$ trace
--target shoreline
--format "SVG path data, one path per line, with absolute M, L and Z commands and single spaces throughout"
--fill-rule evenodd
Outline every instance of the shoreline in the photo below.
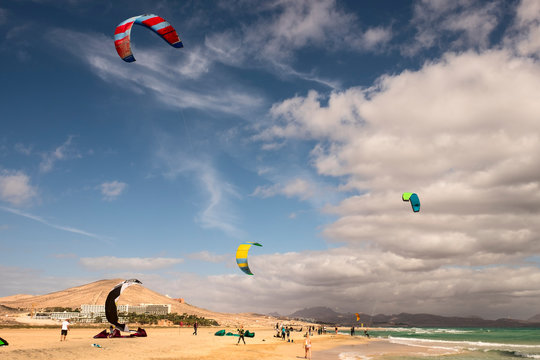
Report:
M 425 346 L 417 346 L 394 343 L 387 339 L 373 338 L 366 343 L 337 346 L 319 353 L 317 359 L 336 359 L 345 360 L 368 359 L 372 359 L 384 356 L 407 356 L 412 357 L 416 356 L 423 357 L 428 357 L 450 355 L 455 355 L 464 351 L 457 351 L 435 347 Z

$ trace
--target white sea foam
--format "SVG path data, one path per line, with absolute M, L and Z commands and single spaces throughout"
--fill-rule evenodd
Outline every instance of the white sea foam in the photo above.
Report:
M 524 349 L 533 349 L 540 350 L 540 345 L 517 344 L 497 343 L 484 342 L 480 341 L 475 342 L 471 341 L 455 341 L 443 340 L 427 339 L 405 338 L 388 336 L 388 340 L 393 343 L 412 346 L 427 346 L 432 347 L 436 344 L 440 344 L 437 346 L 442 346 L 455 349 L 464 350 L 462 349 L 471 350 L 480 350 L 482 349 L 489 350 Z
M 441 328 L 416 328 L 414 327 L 410 328 L 406 328 L 400 327 L 398 328 L 384 328 L 384 331 L 395 332 L 415 333 L 418 334 L 437 334 L 441 333 L 454 334 L 462 334 L 474 332 L 470 330 L 457 329 Z
M 340 360 L 370 360 L 373 358 L 359 353 L 353 352 L 343 352 L 338 355 Z

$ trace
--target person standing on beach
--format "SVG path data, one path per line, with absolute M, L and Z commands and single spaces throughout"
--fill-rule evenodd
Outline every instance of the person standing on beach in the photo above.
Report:
M 69 319 L 67 319 L 62 322 L 61 331 L 61 337 L 60 341 L 67 341 L 67 339 L 66 339 L 69 328 L 70 322 L 69 324 Z
M 306 338 L 304 342 L 305 354 L 305 358 L 310 359 L 311 359 L 311 340 L 308 332 L 307 334 L 306 332 Z
M 237 346 L 240 342 L 240 340 L 242 340 L 244 344 L 245 345 L 244 332 L 243 326 L 241 327 L 239 327 L 241 328 L 237 330 L 239 335 L 239 339 L 237 343 Z
M 198 324 L 196 320 L 193 326 L 194 330 L 193 335 L 197 335 L 197 332 Z
M 351 331 L 351 336 L 354 336 L 355 332 L 355 328 L 356 327 L 352 326 Z

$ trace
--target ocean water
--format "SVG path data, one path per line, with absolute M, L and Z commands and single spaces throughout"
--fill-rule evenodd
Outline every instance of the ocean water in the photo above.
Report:
M 490 360 L 516 358 L 540 359 L 540 329 L 506 328 L 497 329 L 489 328 L 387 328 L 387 329 L 369 331 L 370 337 L 385 340 L 378 343 L 374 341 L 367 345 L 350 346 L 339 349 L 332 357 L 342 360 L 377 359 L 394 360 L 398 359 L 409 360 L 441 358 L 448 360 L 460 360 L 483 359 Z M 397 353 L 402 353 L 398 357 Z

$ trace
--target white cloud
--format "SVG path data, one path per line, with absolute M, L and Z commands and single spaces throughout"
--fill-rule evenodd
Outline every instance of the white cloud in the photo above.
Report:
M 4 211 L 36 221 L 41 223 L 52 228 L 76 234 L 99 239 L 104 238 L 104 237 L 82 230 L 75 228 L 67 226 L 59 225 L 52 223 L 39 216 L 34 215 L 20 210 L 14 209 L 8 207 L 0 206 L 0 210 Z
M 390 28 L 378 27 L 368 29 L 363 35 L 362 38 L 362 42 L 360 46 L 368 50 L 374 50 L 388 43 L 392 38 L 392 32 Z
M 253 112 L 265 102 L 255 89 L 242 89 L 229 82 L 220 82 L 216 85 L 217 74 L 211 77 L 199 78 L 208 72 L 209 65 L 204 53 L 196 48 L 187 52 L 182 49 L 171 49 L 160 44 L 154 48 L 148 49 L 138 49 L 136 45 L 132 46 L 137 61 L 131 64 L 127 64 L 121 60 L 111 46 L 111 38 L 98 34 L 89 34 L 76 32 L 64 29 L 57 29 L 49 32 L 48 37 L 50 41 L 63 48 L 88 65 L 93 72 L 103 80 L 121 88 L 141 94 L 146 93 L 152 94 L 160 102 L 175 109 L 194 108 L 209 111 L 215 111 L 239 115 Z
M 513 26 L 508 32 L 506 36 L 506 45 L 515 48 L 520 55 L 540 57 L 540 5 L 538 1 L 532 0 L 522 0 L 516 8 L 516 15 Z
M 370 248 L 337 248 L 321 251 L 310 251 L 263 255 L 250 254 L 250 267 L 255 276 L 246 276 L 235 271 L 230 274 L 203 277 L 186 273 L 175 274 L 173 279 L 154 279 L 153 287 L 166 288 L 168 293 L 184 297 L 191 304 L 218 311 L 243 312 L 249 311 L 264 312 L 277 311 L 285 315 L 302 308 L 321 305 L 340 308 L 346 311 L 376 312 L 389 314 L 404 311 L 414 313 L 433 313 L 447 315 L 469 315 L 474 314 L 495 319 L 503 314 L 519 318 L 527 318 L 535 314 L 534 305 L 540 292 L 534 285 L 540 280 L 540 268 L 531 265 L 518 268 L 504 265 L 482 268 L 440 266 L 449 262 L 443 259 L 427 261 L 397 255 Z M 249 304 L 242 301 L 246 298 L 253 299 Z M 211 299 L 220 299 L 219 305 Z M 200 293 L 199 288 L 204 288 L 206 292 Z
M 237 197 L 239 196 L 233 185 L 221 180 L 214 168 L 206 166 L 197 166 L 196 170 L 201 181 L 209 195 L 208 203 L 206 208 L 202 210 L 199 216 L 199 220 L 203 227 L 212 228 L 217 228 L 235 237 L 241 237 L 243 233 L 234 224 L 236 221 L 236 215 L 233 213 L 228 213 L 227 209 L 231 209 L 228 204 L 230 196 Z
M 315 192 L 315 186 L 306 180 L 299 178 L 295 178 L 282 185 L 280 184 L 276 184 L 269 186 L 258 186 L 251 195 L 255 196 L 259 196 L 265 198 L 274 196 L 278 194 L 281 194 L 287 197 L 297 197 L 304 200 L 309 198 L 313 196 Z
M 52 257 L 59 259 L 74 259 L 79 257 L 75 254 L 71 253 L 61 253 L 59 254 L 53 254 Z
M 534 220 L 538 213 L 536 202 L 540 200 L 539 168 L 534 164 L 540 163 L 540 138 L 536 132 L 540 103 L 533 98 L 540 86 L 540 67 L 527 59 L 514 58 L 507 51 L 489 51 L 482 54 L 473 53 L 449 54 L 441 61 L 427 65 L 418 71 L 383 77 L 375 88 L 365 90 L 353 88 L 343 92 L 332 93 L 327 106 L 321 106 L 318 93 L 310 92 L 305 98 L 297 97 L 275 105 L 272 112 L 279 122 L 265 131 L 264 136 L 310 138 L 320 141 L 312 153 L 317 171 L 323 175 L 342 177 L 346 180 L 343 189 L 367 192 L 364 196 L 349 198 L 331 210 L 341 215 L 341 219 L 324 231 L 329 237 L 353 243 L 371 242 L 396 253 L 420 257 L 430 254 L 430 247 L 441 256 L 461 256 L 468 251 L 484 252 L 497 257 L 507 253 L 524 254 L 523 249 L 535 251 L 537 227 Z M 412 217 L 400 201 L 402 191 L 419 192 L 423 207 L 420 217 Z M 456 229 L 453 224 L 470 222 L 498 231 L 484 231 L 466 226 Z M 529 234 L 511 245 L 508 234 Z M 517 214 L 521 221 L 515 222 L 507 221 Z M 459 246 L 452 246 L 452 239 L 458 239 Z M 500 252 L 494 244 L 503 245 Z
M 119 196 L 126 190 L 127 186 L 127 184 L 123 182 L 116 181 L 106 182 L 105 182 L 100 185 L 101 191 L 102 194 L 104 199 L 110 201 L 114 200 Z
M 271 260 L 273 266 L 267 265 L 265 256 L 249 263 L 261 266 L 257 272 L 266 286 L 273 286 L 287 294 L 282 303 L 294 307 L 294 298 L 319 299 L 303 306 L 338 303 L 323 294 L 332 294 L 343 302 L 344 298 L 360 306 L 376 302 L 379 312 L 405 311 L 494 316 L 512 314 L 526 318 L 534 314 L 525 309 L 534 305 L 538 293 L 529 283 L 540 276 L 539 266 L 528 259 L 540 255 L 540 224 L 540 138 L 538 134 L 540 67 L 536 59 L 514 55 L 514 43 L 495 49 L 444 54 L 443 58 L 426 63 L 418 70 L 383 76 L 370 88 L 351 88 L 326 95 L 311 91 L 305 96 L 297 96 L 275 104 L 270 111 L 275 123 L 260 132 L 257 139 L 270 143 L 304 138 L 315 143 L 311 152 L 312 162 L 319 175 L 336 177 L 343 182 L 341 189 L 358 193 L 333 206 L 325 206 L 324 211 L 338 216 L 337 220 L 324 228 L 323 234 L 329 241 L 342 243 L 343 247 L 319 253 L 280 254 L 289 265 L 290 281 L 278 283 L 273 270 L 280 268 L 277 256 Z M 422 206 L 420 213 L 413 213 L 409 204 L 400 200 L 403 191 L 413 191 L 419 193 Z M 254 280 L 247 285 L 231 285 L 232 279 L 223 276 L 210 279 L 217 286 L 257 287 L 259 282 Z M 259 188 L 260 194 L 278 192 L 278 187 Z M 441 14 L 451 4 L 447 2 L 432 2 L 441 6 Z M 467 45 L 481 48 L 485 45 L 478 39 Z M 253 288 L 251 297 L 263 296 Z
M 206 197 L 204 202 L 204 206 L 197 215 L 196 219 L 202 227 L 219 229 L 229 235 L 238 238 L 245 236 L 245 232 L 238 227 L 239 218 L 232 202 L 233 199 L 237 199 L 241 196 L 236 189 L 235 186 L 223 179 L 221 174 L 214 168 L 211 161 L 203 155 L 199 157 L 195 158 L 191 155 L 187 155 L 177 147 L 177 142 L 172 139 L 169 135 L 163 134 L 159 134 L 159 143 L 155 153 L 157 167 L 161 169 L 163 176 L 171 179 L 188 174 L 192 177 L 196 179 L 196 184 L 204 193 Z
M 297 1 L 284 1 L 262 2 L 256 6 L 250 6 L 250 12 L 257 20 L 252 23 L 241 23 L 238 28 L 210 34 L 204 40 L 210 56 L 215 60 L 233 66 L 262 66 L 275 73 L 317 82 L 333 88 L 340 87 L 336 81 L 322 78 L 312 73 L 301 72 L 293 69 L 290 64 L 295 55 L 295 51 L 309 47 L 329 50 L 366 51 L 379 51 L 393 38 L 390 28 L 376 27 L 362 30 L 355 15 L 339 7 L 335 0 L 299 0 Z M 237 12 L 243 9 L 235 7 L 230 10 Z
M 183 262 L 183 259 L 179 258 L 167 258 L 157 257 L 141 258 L 137 257 L 131 258 L 122 258 L 111 256 L 105 256 L 101 257 L 86 257 L 80 258 L 80 264 L 89 270 L 96 271 L 100 271 L 116 269 L 124 270 L 125 269 L 134 269 L 135 271 L 154 270 L 169 267 Z
M 499 1 L 485 2 L 476 2 L 468 0 L 449 1 L 427 0 L 418 0 L 414 6 L 414 15 L 411 22 L 417 31 L 414 44 L 407 43 L 403 46 L 402 52 L 407 55 L 412 55 L 423 49 L 443 46 L 447 47 L 449 42 L 452 49 L 467 49 L 473 47 L 485 49 L 490 45 L 489 38 L 499 22 L 499 16 L 502 11 L 503 2 Z
M 11 203 L 13 205 L 19 206 L 27 203 L 37 196 L 37 188 L 31 185 L 30 177 L 21 171 L 16 171 L 0 170 L 0 200 Z
M 44 173 L 50 172 L 53 168 L 56 162 L 60 160 L 64 160 L 74 158 L 79 158 L 82 156 L 77 152 L 75 151 L 71 145 L 73 137 L 70 135 L 66 141 L 62 145 L 58 146 L 55 150 L 42 154 L 42 160 L 39 166 L 40 171 Z
M 215 254 L 205 250 L 199 252 L 190 254 L 188 256 L 190 259 L 208 262 L 215 263 L 233 263 L 234 261 L 234 255 L 232 254 Z
M 66 288 L 77 286 L 94 281 L 96 279 L 85 278 L 63 277 L 62 278 L 44 275 L 45 271 L 41 269 L 33 269 L 20 267 L 4 266 L 0 265 L 0 270 L 4 277 L 0 285 L 0 297 L 19 294 L 40 295 L 60 290 L 59 286 Z

